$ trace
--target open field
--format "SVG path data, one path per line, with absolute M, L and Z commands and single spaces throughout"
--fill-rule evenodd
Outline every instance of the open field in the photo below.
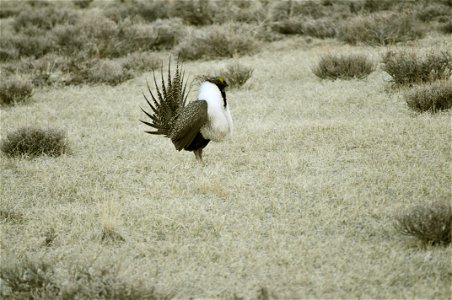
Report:
M 105 84 L 44 86 L 34 89 L 30 102 L 1 107 L 1 137 L 20 127 L 57 128 L 67 131 L 68 153 L 58 157 L 12 158 L 0 153 L 1 196 L 0 213 L 2 278 L 0 282 L 0 295 L 5 298 L 68 299 L 114 298 L 118 299 L 201 298 L 299 298 L 386 298 L 451 299 L 451 245 L 429 245 L 403 235 L 394 228 L 395 215 L 417 204 L 429 204 L 439 201 L 451 203 L 451 111 L 416 113 L 408 107 L 403 96 L 409 87 L 392 87 L 389 75 L 381 69 L 381 59 L 388 50 L 409 50 L 452 49 L 452 41 L 447 35 L 431 32 L 423 38 L 402 44 L 380 46 L 348 45 L 337 40 L 297 36 L 267 43 L 258 53 L 237 58 L 185 61 L 184 69 L 191 80 L 200 75 L 220 72 L 229 64 L 237 61 L 254 69 L 251 79 L 242 87 L 226 91 L 234 122 L 233 139 L 223 143 L 210 143 L 204 150 L 205 165 L 198 164 L 192 153 L 175 151 L 169 139 L 144 133 L 147 128 L 138 121 L 145 117 L 139 108 L 147 105 L 142 95 L 153 74 L 147 71 L 115 86 Z M 366 79 L 338 80 L 321 80 L 311 71 L 324 54 L 365 54 L 377 67 Z M 11 287 L 6 281 L 14 277 L 24 286 Z M 166 60 L 171 51 L 163 50 L 158 55 Z M 189 99 L 196 99 L 197 88 L 194 84 Z
M 345 298 L 354 297 L 377 298 L 448 298 L 450 294 L 450 247 L 421 246 L 396 232 L 392 225 L 396 211 L 415 204 L 450 199 L 450 112 L 418 115 L 410 112 L 397 91 L 388 91 L 384 73 L 378 69 L 366 80 L 338 81 L 320 81 L 309 70 L 319 53 L 331 51 L 346 53 L 351 49 L 331 41 L 310 45 L 301 38 L 273 44 L 269 50 L 241 60 L 244 64 L 255 66 L 254 76 L 245 89 L 228 92 L 236 128 L 231 142 L 209 145 L 205 152 L 206 167 L 199 166 L 191 153 L 174 151 L 168 139 L 146 135 L 138 121 L 142 116 L 138 106 L 145 104 L 142 95 L 149 73 L 115 87 L 103 86 L 66 87 L 35 92 L 33 104 L 3 110 L 1 124 L 3 132 L 21 125 L 65 128 L 72 152 L 59 158 L 13 159 L 2 157 L 2 211 L 11 211 L 21 215 L 17 222 L 2 221 L 2 258 L 7 259 L 29 256 L 47 261 L 58 270 L 55 280 L 69 290 L 74 270 L 84 265 L 97 271 L 112 268 L 121 281 L 131 284 L 140 283 L 164 293 L 175 293 L 176 297 L 256 296 L 259 289 L 264 287 L 273 296 L 283 298 Z M 185 63 L 188 74 L 202 74 L 213 68 L 221 67 L 226 61 Z M 102 242 L 103 227 L 111 228 L 125 239 Z M 365 52 L 378 60 L 379 48 L 354 47 L 352 51 Z M 50 231 L 53 237 L 50 245 L 44 245 Z

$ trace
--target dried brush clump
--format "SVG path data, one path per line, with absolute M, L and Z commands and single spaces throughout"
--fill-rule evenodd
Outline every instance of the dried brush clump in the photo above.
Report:
M 424 35 L 424 31 L 419 25 L 416 19 L 411 14 L 399 14 L 391 12 L 380 12 L 365 16 L 360 15 L 350 19 L 343 23 L 338 32 L 338 39 L 353 45 L 359 43 L 375 46 L 393 44 L 400 42 L 404 42 L 420 38 Z
M 61 270 L 61 266 L 56 266 L 56 264 L 47 259 L 32 259 L 28 258 L 22 259 L 10 258 L 2 262 L 0 275 L 2 282 L 2 289 L 0 292 L 0 296 L 4 296 L 8 299 L 147 299 L 151 300 L 160 299 L 170 299 L 174 297 L 170 294 L 168 295 L 157 293 L 155 289 L 144 286 L 142 283 L 132 283 L 118 275 L 118 268 L 105 266 L 99 267 L 77 264 L 67 266 L 67 270 Z M 67 272 L 71 279 L 70 284 L 61 281 L 56 274 L 61 274 L 61 272 Z
M 250 67 L 246 66 L 243 65 L 238 62 L 234 62 L 234 63 L 228 65 L 223 73 L 223 75 L 231 88 L 235 88 L 243 86 L 251 77 L 253 73 L 254 69 Z
M 394 225 L 397 230 L 403 234 L 413 236 L 424 242 L 433 244 L 446 243 L 446 244 L 451 242 L 451 233 L 452 211 L 450 203 L 446 202 L 437 202 L 432 204 L 415 206 L 411 209 L 396 216 L 396 219 Z
M 383 63 L 383 70 L 389 74 L 396 85 L 410 85 L 418 83 L 422 83 L 431 82 L 436 80 L 447 79 L 452 75 L 452 56 L 450 52 L 446 51 L 439 52 L 431 51 L 423 55 L 411 51 L 401 50 L 403 51 L 396 52 L 390 51 L 385 54 L 382 61 Z
M 322 57 L 317 66 L 312 69 L 313 73 L 318 77 L 322 79 L 351 79 L 355 78 L 362 79 L 366 77 L 375 70 L 375 66 L 366 56 L 353 54 L 349 55 L 334 56 L 334 55 L 329 54 Z
M 41 129 L 30 127 L 23 127 L 15 131 L 8 133 L 5 139 L 1 143 L 0 148 L 6 155 L 11 157 L 22 156 L 26 156 L 33 157 L 42 155 L 57 156 L 64 154 L 68 151 L 68 146 L 65 132 L 57 129 Z
M 452 85 L 450 81 L 439 81 L 428 85 L 416 87 L 405 95 L 405 98 L 408 106 L 412 109 L 419 112 L 424 112 L 428 111 L 433 113 L 437 112 L 441 110 L 446 110 L 452 108 Z
M 12 105 L 21 102 L 25 102 L 30 99 L 33 91 L 33 86 L 31 82 L 27 80 L 21 78 L 15 77 L 11 77 L 9 78 L 0 80 L 0 105 Z
M 186 60 L 211 59 L 217 58 L 239 56 L 256 53 L 260 47 L 260 43 L 254 38 L 253 33 L 236 24 L 229 24 L 225 25 L 213 25 L 209 27 L 203 27 L 203 29 L 197 30 L 186 36 L 176 48 L 176 51 L 180 58 Z

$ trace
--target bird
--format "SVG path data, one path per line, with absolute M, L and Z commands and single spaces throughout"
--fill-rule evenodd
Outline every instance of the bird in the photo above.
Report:
M 161 77 L 161 84 L 160 89 L 154 72 L 153 79 L 156 91 L 153 93 L 147 82 L 147 88 L 150 94 L 149 98 L 143 93 L 145 99 L 151 111 L 140 108 L 149 119 L 139 121 L 152 128 L 144 132 L 154 135 L 162 135 L 169 138 L 178 151 L 183 150 L 193 152 L 197 161 L 204 164 L 202 156 L 203 150 L 211 141 L 216 142 L 224 141 L 232 135 L 233 125 L 229 105 L 225 91 L 228 85 L 224 76 L 203 76 L 199 89 L 197 99 L 186 103 L 190 89 L 187 90 L 187 83 L 182 64 L 177 60 L 175 73 L 171 74 L 171 59 L 168 64 L 168 77 L 165 83 L 163 68 L 160 69 Z

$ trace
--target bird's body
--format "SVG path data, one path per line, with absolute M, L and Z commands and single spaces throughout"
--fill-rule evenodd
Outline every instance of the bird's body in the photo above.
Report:
M 177 150 L 193 151 L 197 159 L 202 161 L 202 151 L 210 141 L 218 142 L 222 141 L 232 134 L 232 120 L 227 101 L 225 91 L 227 84 L 223 77 L 208 78 L 201 84 L 199 94 L 197 100 L 193 101 L 186 105 L 186 100 L 188 95 L 184 81 L 184 76 L 178 64 L 177 65 L 176 71 L 171 79 L 170 67 L 168 71 L 168 79 L 166 85 L 162 75 L 162 80 L 161 89 L 158 88 L 156 80 L 154 75 L 154 81 L 157 91 L 157 98 L 148 87 L 152 99 L 152 103 L 144 96 L 153 113 L 144 112 L 151 120 L 150 122 L 142 121 L 143 123 L 157 130 L 155 131 L 145 131 L 151 134 L 160 134 L 170 138 Z

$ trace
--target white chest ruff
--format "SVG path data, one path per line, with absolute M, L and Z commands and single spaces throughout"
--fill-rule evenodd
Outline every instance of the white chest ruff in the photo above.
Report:
M 232 120 L 230 112 L 228 106 L 224 107 L 223 99 L 220 91 L 216 85 L 209 82 L 205 82 L 201 85 L 199 94 L 198 99 L 207 101 L 208 105 L 208 122 L 199 130 L 204 138 L 217 142 L 222 141 L 227 138 L 232 134 Z

